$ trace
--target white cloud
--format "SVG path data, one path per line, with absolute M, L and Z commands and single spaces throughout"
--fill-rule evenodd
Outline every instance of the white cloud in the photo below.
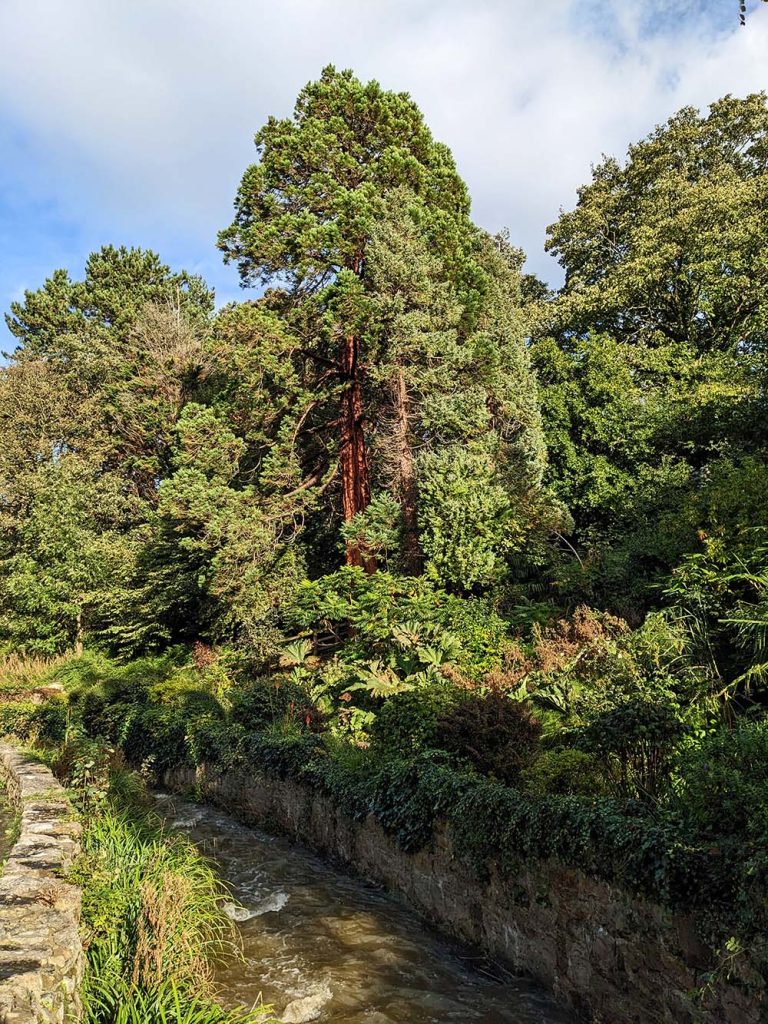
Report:
M 252 135 L 270 113 L 288 114 L 298 89 L 328 62 L 351 67 L 362 77 L 378 77 L 387 87 L 409 90 L 422 108 L 436 136 L 451 146 L 472 191 L 476 219 L 492 229 L 506 224 L 530 254 L 532 267 L 552 279 L 557 271 L 542 251 L 545 227 L 573 197 L 601 152 L 618 153 L 684 104 L 704 105 L 727 92 L 742 94 L 768 86 L 768 7 L 755 10 L 746 29 L 738 28 L 736 2 L 724 29 L 694 11 L 671 29 L 648 32 L 648 10 L 661 16 L 680 6 L 672 0 L 614 0 L 603 23 L 597 5 L 578 0 L 336 0 L 131 0 L 3 0 L 0 16 L 4 55 L 0 68 L 0 110 L 24 133 L 29 153 L 23 177 L 29 190 L 39 186 L 67 217 L 85 222 L 98 209 L 98 221 L 145 235 L 149 245 L 169 234 L 199 246 L 191 258 L 207 262 L 202 246 L 210 244 L 210 263 L 218 261 L 213 246 L 216 230 L 227 222 L 238 178 L 253 156 Z

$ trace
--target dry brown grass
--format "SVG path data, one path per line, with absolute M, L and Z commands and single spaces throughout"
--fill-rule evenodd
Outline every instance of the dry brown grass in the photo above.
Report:
M 141 883 L 141 912 L 138 920 L 137 939 L 133 960 L 132 983 L 148 989 L 161 986 L 169 976 L 178 978 L 181 973 L 187 975 L 186 979 L 199 994 L 209 993 L 211 981 L 211 965 L 201 949 L 197 932 L 189 928 L 188 913 L 195 897 L 193 881 L 179 873 L 165 869 L 157 877 L 152 875 Z
M 10 695 L 14 693 L 19 694 L 31 691 L 39 691 L 43 696 L 46 689 L 58 689 L 48 685 L 48 680 L 53 670 L 64 663 L 71 656 L 66 654 L 53 657 L 32 656 L 15 653 L 10 653 L 0 657 L 0 694 L 3 699 L 13 699 Z

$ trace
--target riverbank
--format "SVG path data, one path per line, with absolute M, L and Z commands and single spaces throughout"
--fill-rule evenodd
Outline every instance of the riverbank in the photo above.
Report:
M 433 729 L 429 743 L 405 749 L 430 707 L 421 692 L 388 698 L 377 719 L 385 722 L 370 742 L 354 742 L 305 712 L 300 685 L 286 676 L 229 679 L 216 662 L 206 668 L 177 664 L 168 657 L 117 664 L 92 655 L 61 665 L 49 676 L 65 688 L 27 711 L 16 701 L 12 706 L 16 728 L 59 750 L 73 734 L 66 758 L 89 800 L 103 800 L 113 786 L 110 764 L 122 765 L 122 777 L 177 781 L 230 808 L 235 814 L 312 846 L 324 856 L 396 892 L 442 930 L 505 960 L 514 971 L 529 973 L 585 1019 L 632 1024 L 753 1024 L 765 1006 L 765 849 L 755 830 L 713 832 L 680 815 L 679 807 L 607 794 L 540 790 L 525 776 L 508 782 L 444 747 Z M 460 707 L 483 711 L 483 736 L 496 700 L 470 697 Z M 569 766 L 584 764 L 577 751 L 565 751 Z M 758 757 L 742 761 L 744 773 L 762 763 Z M 552 765 L 548 750 L 539 759 Z
M 357 874 L 403 896 L 414 909 L 447 934 L 473 944 L 543 984 L 562 1003 L 584 1019 L 615 1024 L 758 1024 L 763 1020 L 759 989 L 750 991 L 713 975 L 712 954 L 696 937 L 693 921 L 553 860 L 525 863 L 511 879 L 489 860 L 483 873 L 470 866 L 455 847 L 449 830 L 439 826 L 432 844 L 409 854 L 388 834 L 373 814 L 355 822 L 330 797 L 305 784 L 260 772 L 220 772 L 205 766 L 166 771 L 164 783 L 178 792 L 192 792 L 222 807 L 242 821 L 289 836 Z

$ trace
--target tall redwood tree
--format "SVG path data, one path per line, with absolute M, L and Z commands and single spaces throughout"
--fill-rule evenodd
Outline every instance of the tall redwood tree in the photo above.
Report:
M 338 383 L 338 449 L 343 516 L 348 521 L 369 505 L 371 490 L 364 385 L 368 363 L 364 334 L 371 290 L 365 264 L 368 243 L 395 190 L 407 187 L 430 212 L 430 232 L 435 244 L 460 257 L 464 238 L 471 238 L 468 193 L 447 147 L 434 141 L 417 106 L 407 94 L 384 91 L 377 82 L 361 83 L 348 71 L 339 72 L 330 66 L 300 93 L 292 118 L 271 118 L 255 137 L 259 160 L 245 171 L 235 202 L 236 215 L 233 224 L 219 234 L 219 245 L 228 261 L 237 263 L 243 285 L 269 284 L 284 291 L 287 303 L 302 303 L 314 311 L 314 326 L 306 337 L 305 357 L 315 363 L 325 382 L 334 374 Z M 357 544 L 349 543 L 346 556 L 347 563 L 373 569 L 373 561 Z

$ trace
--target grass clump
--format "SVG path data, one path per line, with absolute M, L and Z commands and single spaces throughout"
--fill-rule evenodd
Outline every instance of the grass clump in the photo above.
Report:
M 238 952 L 236 930 L 222 910 L 222 900 L 230 895 L 211 867 L 187 838 L 167 833 L 154 815 L 137 809 L 118 810 L 106 804 L 85 822 L 83 853 L 72 871 L 71 880 L 82 888 L 84 941 L 89 954 L 83 994 L 86 1024 L 247 1024 L 259 1020 L 263 1024 L 266 1009 L 226 1011 L 213 1000 L 213 968 L 217 962 Z
M 228 1010 L 206 999 L 188 995 L 174 982 L 166 982 L 148 991 L 138 990 L 124 979 L 110 979 L 106 984 L 104 972 L 98 971 L 88 979 L 86 992 L 87 1021 L 109 1022 L 109 1024 L 257 1024 L 265 1024 L 264 1012 L 260 1010 L 250 1011 Z
M 167 831 L 150 806 L 142 778 L 127 768 L 119 751 L 74 729 L 56 751 L 53 766 L 69 787 L 84 825 L 82 851 L 69 876 L 82 890 L 82 938 L 88 955 L 83 988 L 84 1024 L 251 1024 L 264 1024 L 266 1008 L 226 1010 L 214 1000 L 213 970 L 218 962 L 240 953 L 236 928 L 224 912 L 222 904 L 232 896 L 211 865 L 188 838 Z

